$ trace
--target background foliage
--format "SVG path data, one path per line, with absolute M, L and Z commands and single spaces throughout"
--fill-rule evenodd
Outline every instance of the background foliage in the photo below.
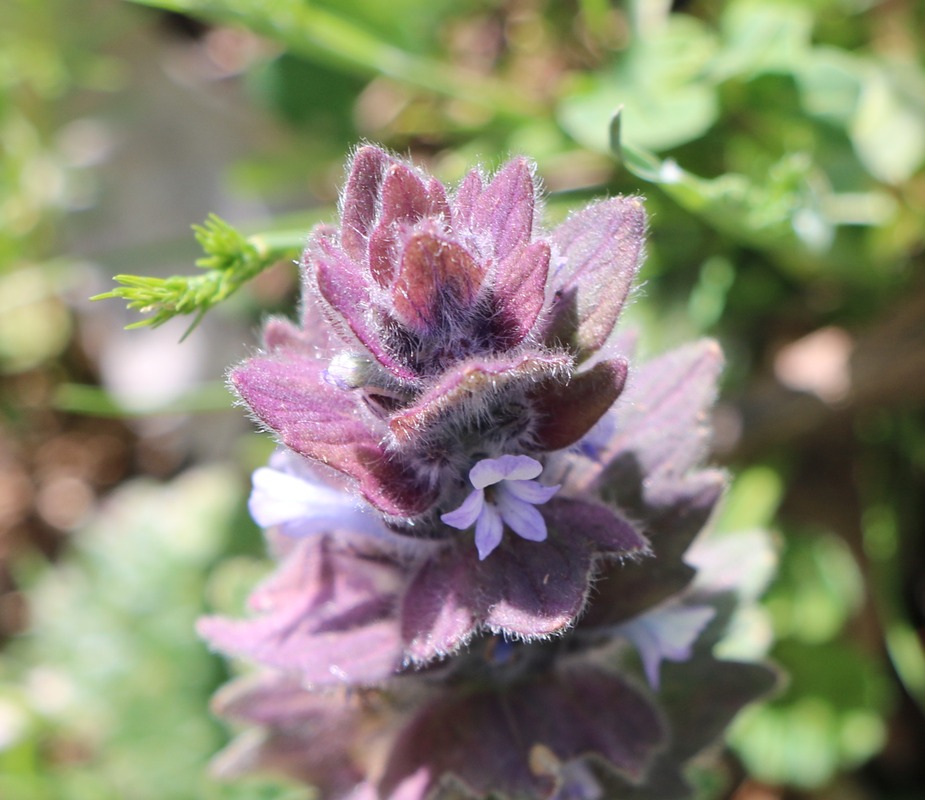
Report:
M 225 670 L 193 636 L 192 621 L 205 609 L 231 610 L 262 569 L 260 536 L 243 511 L 248 472 L 266 458 L 270 444 L 252 432 L 222 386 L 222 370 L 248 353 L 263 315 L 292 309 L 297 277 L 291 262 L 314 221 L 330 218 L 345 155 L 363 138 L 411 155 L 450 182 L 475 160 L 492 167 L 514 152 L 534 157 L 546 185 L 549 220 L 593 196 L 643 193 L 651 216 L 650 254 L 631 314 L 647 354 L 701 334 L 719 337 L 728 356 L 725 390 L 717 415 L 717 457 L 739 475 L 719 527 L 770 527 L 778 534 L 782 570 L 764 600 L 765 619 L 744 621 L 743 642 L 765 625 L 774 635 L 772 655 L 791 676 L 779 697 L 742 715 L 731 733 L 726 786 L 704 785 L 704 797 L 920 798 L 925 744 L 925 323 L 925 7 L 910 0 L 626 0 L 272 0 L 44 0 L 8 0 L 0 6 L 0 660 L 0 796 L 16 798 L 298 798 L 307 792 L 272 780 L 229 786 L 206 775 L 207 760 L 227 738 L 205 709 Z M 158 326 L 125 334 L 120 327 L 141 319 L 115 302 L 88 303 L 100 293 L 122 297 Z M 214 214 L 196 233 L 203 255 L 188 226 Z

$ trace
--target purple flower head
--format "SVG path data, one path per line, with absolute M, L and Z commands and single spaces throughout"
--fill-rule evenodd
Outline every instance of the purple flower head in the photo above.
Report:
M 407 660 L 421 662 L 452 652 L 483 628 L 531 639 L 569 627 L 586 603 L 592 579 L 602 563 L 646 554 L 647 538 L 612 506 L 535 477 L 561 473 L 572 449 L 611 409 L 626 384 L 627 360 L 608 342 L 642 256 L 645 218 L 639 199 L 614 198 L 583 209 L 547 235 L 535 223 L 538 189 L 529 162 L 515 158 L 489 179 L 472 170 L 454 191 L 377 147 L 365 146 L 355 153 L 341 200 L 341 225 L 316 228 L 304 253 L 304 329 L 274 320 L 265 332 L 265 351 L 231 371 L 233 385 L 258 420 L 280 438 L 307 478 L 259 470 L 251 503 L 258 521 L 294 536 L 347 528 L 354 534 L 387 531 L 409 572 L 409 588 L 400 605 Z M 436 582 L 461 605 L 448 619 Z M 338 498 L 331 484 L 344 481 L 355 496 Z M 329 332 L 311 344 L 320 317 Z M 587 522 L 572 530 L 570 515 Z
M 469 470 L 487 455 L 523 455 L 543 463 L 549 454 L 567 448 L 585 435 L 620 395 L 627 373 L 626 359 L 610 353 L 584 365 L 608 341 L 641 259 L 646 217 L 638 199 L 615 198 L 589 207 L 546 236 L 534 226 L 537 190 L 530 165 L 523 158 L 510 161 L 489 181 L 473 170 L 453 193 L 423 172 L 369 145 L 355 154 L 341 200 L 341 227 L 320 226 L 313 234 L 303 258 L 307 315 L 317 306 L 336 336 L 327 353 L 316 354 L 304 345 L 304 336 L 280 337 L 278 322 L 266 352 L 232 371 L 232 382 L 255 416 L 296 453 L 342 473 L 393 528 L 420 539 L 456 536 L 439 518 L 461 502 Z
M 262 727 L 264 735 L 228 750 L 221 763 L 227 773 L 268 765 L 313 783 L 325 800 L 416 800 L 491 796 L 551 800 L 631 796 L 640 800 L 687 796 L 683 765 L 711 742 L 741 705 L 771 684 L 766 668 L 718 663 L 710 650 L 729 612 L 722 593 L 698 582 L 684 555 L 712 513 L 724 487 L 724 474 L 701 466 L 721 355 L 712 342 L 697 342 L 635 368 L 628 382 L 629 339 L 612 335 L 642 257 L 645 217 L 638 198 L 613 198 L 587 206 L 547 233 L 536 220 L 538 189 L 529 162 L 514 158 L 490 178 L 474 169 L 453 189 L 376 147 L 365 146 L 354 154 L 340 204 L 340 226 L 316 228 L 303 256 L 304 295 L 302 327 L 275 320 L 264 331 L 264 351 L 231 371 L 232 384 L 254 415 L 285 447 L 255 474 L 250 506 L 254 518 L 277 535 L 278 570 L 251 596 L 252 619 L 208 617 L 199 629 L 215 648 L 256 661 L 269 670 L 220 695 L 219 712 Z M 624 655 L 638 648 L 643 669 Z

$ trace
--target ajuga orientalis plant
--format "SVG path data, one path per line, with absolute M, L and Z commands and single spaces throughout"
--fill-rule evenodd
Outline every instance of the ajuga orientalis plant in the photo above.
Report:
M 699 577 L 689 550 L 724 491 L 724 474 L 702 466 L 721 355 L 715 342 L 700 341 L 631 367 L 632 336 L 613 332 L 643 257 L 646 220 L 641 199 L 618 197 L 590 204 L 548 232 L 537 221 L 538 188 L 530 161 L 516 157 L 490 178 L 475 169 L 454 189 L 372 145 L 354 154 L 340 202 L 340 225 L 316 228 L 302 257 L 303 300 L 299 325 L 275 318 L 263 330 L 263 350 L 230 372 L 234 389 L 257 421 L 277 438 L 281 449 L 255 475 L 249 510 L 266 532 L 279 567 L 251 597 L 252 619 L 205 618 L 199 630 L 215 649 L 256 662 L 260 669 L 222 689 L 215 701 L 219 714 L 254 727 L 217 759 L 225 774 L 270 767 L 306 781 L 325 799 L 525 798 L 667 800 L 689 796 L 686 764 L 716 740 L 738 709 L 773 685 L 773 673 L 764 666 L 718 660 L 712 650 L 732 611 L 729 580 L 712 581 L 708 555 Z

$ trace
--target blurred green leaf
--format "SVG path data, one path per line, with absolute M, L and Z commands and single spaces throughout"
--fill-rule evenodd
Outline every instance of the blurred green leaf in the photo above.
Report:
M 818 187 L 812 183 L 813 171 L 807 155 L 799 153 L 788 154 L 772 166 L 760 183 L 745 175 L 728 173 L 713 179 L 704 179 L 684 170 L 672 159 L 660 160 L 644 150 L 622 143 L 624 110 L 619 108 L 612 118 L 610 126 L 611 149 L 618 161 L 637 177 L 655 184 L 679 204 L 734 240 L 773 250 L 790 246 L 797 241 L 812 249 L 824 249 L 831 241 L 834 229 L 821 213 Z
M 802 534 L 789 537 L 777 579 L 768 594 L 765 601 L 772 614 L 778 636 L 782 638 L 794 638 L 807 643 L 820 643 L 832 640 L 860 607 L 864 599 L 864 585 L 857 563 L 843 540 L 830 534 Z
M 91 416 L 112 417 L 139 417 L 143 416 L 200 413 L 212 413 L 229 410 L 235 402 L 227 384 L 218 381 L 202 385 L 190 391 L 166 405 L 126 408 L 118 399 L 101 387 L 91 385 L 64 383 L 57 387 L 52 398 L 52 406 L 58 410 Z
M 857 107 L 864 72 L 862 60 L 856 55 L 831 47 L 816 47 L 810 55 L 797 65 L 793 75 L 799 86 L 801 103 L 808 113 L 842 128 L 849 122 Z
M 703 77 L 703 70 L 714 54 L 716 43 L 714 35 L 699 20 L 683 15 L 672 15 L 650 37 L 633 39 L 628 51 L 602 72 L 581 77 L 557 107 L 557 118 L 564 129 L 585 146 L 603 152 L 609 151 L 608 128 L 614 109 L 622 106 L 625 112 L 623 136 L 630 145 L 660 152 L 700 137 L 707 131 L 717 118 L 718 108 L 714 85 Z
M 44 264 L 24 267 L 6 273 L 0 272 L 0 373 L 18 372 L 33 368 L 59 354 L 66 346 L 72 334 L 72 316 L 63 301 L 62 295 L 69 282 L 61 265 Z
M 773 630 L 767 612 L 757 603 L 775 574 L 778 563 L 778 546 L 770 532 L 759 528 L 730 530 L 715 526 L 701 534 L 685 555 L 686 562 L 697 570 L 693 585 L 695 591 L 701 587 L 708 593 L 720 591 L 734 594 L 737 599 L 737 606 L 721 639 L 715 646 L 714 655 L 722 659 L 758 662 L 765 659 L 773 641 Z
M 719 531 L 732 532 L 754 528 L 767 529 L 772 525 L 784 491 L 784 481 L 779 472 L 769 466 L 755 465 L 743 470 L 737 474 L 728 491 L 716 526 Z
M 305 128 L 313 140 L 335 142 L 341 147 L 355 135 L 352 117 L 354 98 L 362 90 L 363 82 L 348 74 L 287 53 L 282 54 L 248 74 L 249 86 L 280 116 L 295 125 Z
M 466 101 L 502 116 L 528 117 L 540 110 L 520 92 L 501 81 L 460 70 L 443 61 L 409 52 L 378 36 L 349 15 L 331 11 L 319 5 L 298 0 L 276 0 L 271 3 L 256 3 L 249 0 L 132 0 L 138 3 L 231 24 L 243 25 L 247 29 L 280 42 L 295 53 L 359 75 L 370 76 L 383 75 L 415 87 Z
M 920 632 L 908 613 L 899 577 L 902 573 L 903 550 L 896 510 L 883 502 L 873 502 L 865 509 L 862 519 L 864 549 L 871 562 L 870 578 L 872 598 L 884 632 L 884 641 L 892 664 L 904 688 L 918 705 L 925 712 L 925 653 Z
M 222 677 L 221 667 L 194 633 L 195 618 L 203 612 L 205 571 L 227 550 L 244 492 L 239 476 L 226 468 L 210 467 L 193 470 L 164 485 L 142 480 L 126 484 L 109 497 L 97 516 L 74 538 L 74 548 L 60 564 L 43 568 L 28 593 L 32 620 L 30 633 L 7 648 L 0 664 L 0 707 L 12 705 L 23 721 L 13 739 L 0 746 L 0 796 L 28 800 L 190 800 L 197 798 L 300 797 L 277 791 L 248 794 L 243 787 L 228 792 L 205 777 L 205 765 L 226 737 L 206 712 L 209 696 Z
M 688 313 L 701 332 L 707 331 L 721 319 L 727 300 L 729 291 L 735 280 L 735 267 L 728 258 L 718 255 L 708 258 L 701 266 L 698 280 L 692 289 L 688 301 Z
M 233 616 L 242 616 L 247 610 L 247 599 L 255 587 L 267 577 L 272 568 L 272 563 L 264 558 L 241 555 L 226 558 L 212 570 L 205 588 L 205 600 L 211 613 Z
M 396 0 L 384 4 L 381 0 L 313 0 L 313 4 L 327 9 L 343 17 L 360 22 L 371 31 L 396 44 L 420 52 L 440 52 L 440 44 L 433 31 L 452 13 L 460 14 L 479 6 L 471 0 Z
M 849 130 L 860 159 L 873 176 L 887 183 L 895 184 L 910 178 L 925 159 L 925 76 L 911 65 L 891 64 L 871 65 L 866 71 L 862 84 L 857 110 Z
M 841 769 L 859 764 L 877 752 L 885 741 L 886 731 L 884 719 L 889 703 L 889 695 L 884 678 L 874 662 L 854 647 L 834 643 L 810 645 L 789 642 L 774 649 L 774 658 L 790 676 L 790 688 L 780 698 L 745 711 L 734 723 L 730 736 L 732 746 L 754 778 L 773 784 L 812 788 L 823 786 Z
M 807 6 L 784 0 L 734 0 L 725 4 L 721 19 L 722 45 L 707 70 L 711 78 L 718 82 L 734 77 L 749 79 L 761 74 L 779 72 L 789 72 L 800 65 L 809 52 L 813 22 L 812 11 Z

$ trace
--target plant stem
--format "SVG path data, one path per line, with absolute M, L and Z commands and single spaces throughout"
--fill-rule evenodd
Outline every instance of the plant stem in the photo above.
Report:
M 322 60 L 366 76 L 384 75 L 403 83 L 487 108 L 499 116 L 521 119 L 545 114 L 543 107 L 500 81 L 464 71 L 442 61 L 413 54 L 382 40 L 343 17 L 299 0 L 269 0 L 259 3 L 248 0 L 131 0 L 137 3 L 241 25 L 252 31 L 282 43 L 293 52 L 314 60 Z

